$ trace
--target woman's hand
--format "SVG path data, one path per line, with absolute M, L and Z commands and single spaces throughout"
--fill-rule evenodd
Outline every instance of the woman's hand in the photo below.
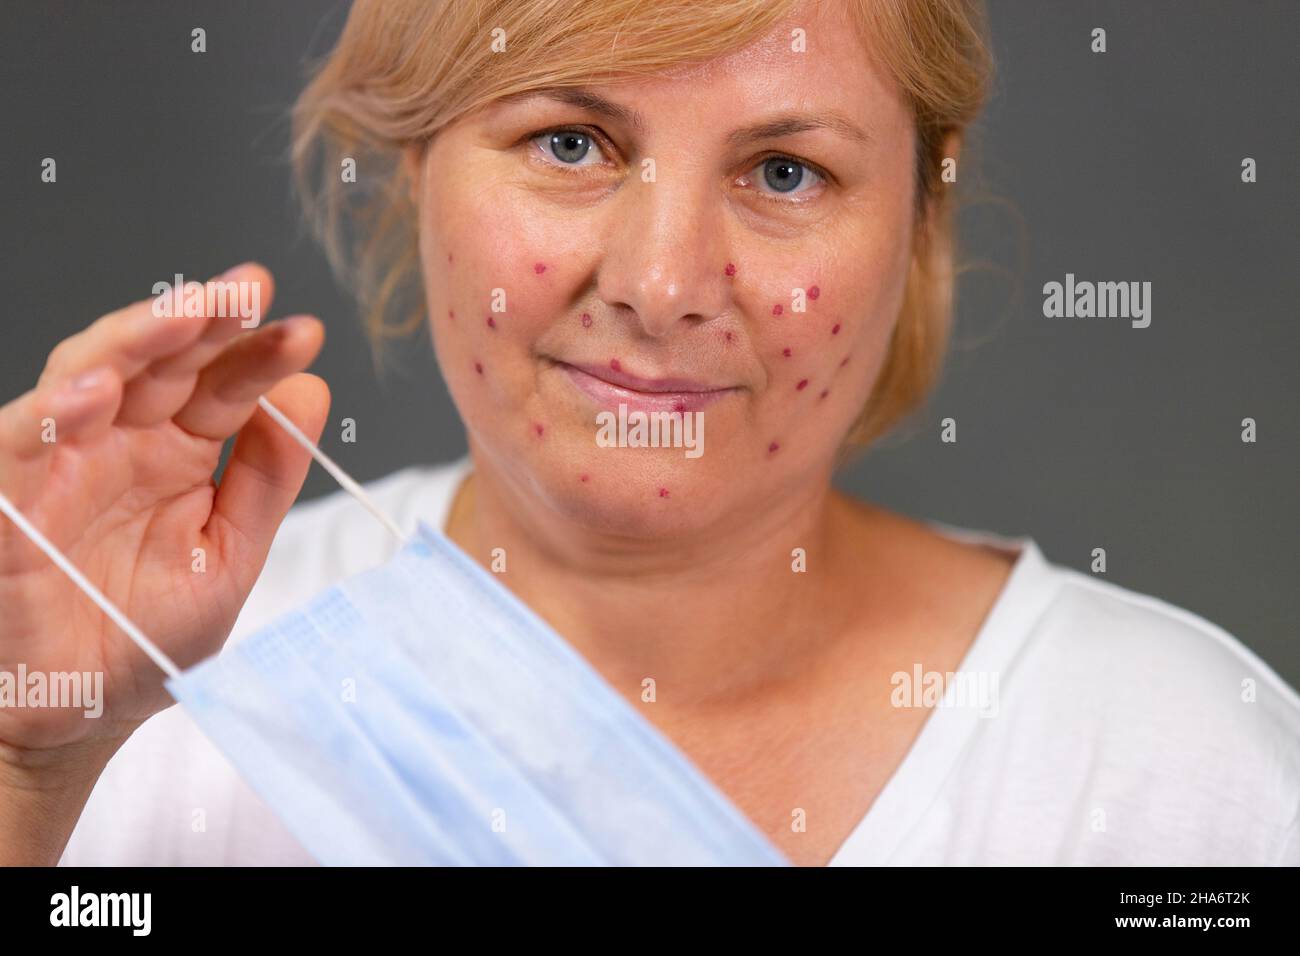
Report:
M 320 321 L 303 315 L 245 330 L 239 317 L 156 317 L 149 299 L 105 316 L 55 347 L 35 388 L 0 408 L 0 490 L 111 600 L 183 668 L 219 650 L 262 567 L 277 528 L 300 490 L 311 459 L 255 403 L 263 393 L 315 440 L 323 427 L 330 397 L 321 379 L 300 373 L 318 354 L 324 337 Z M 0 836 L 10 835 L 5 793 L 41 791 L 54 780 L 62 790 L 88 788 L 110 755 L 141 722 L 170 703 L 160 670 L 8 519 L 0 515 L 0 672 L 36 674 L 103 674 L 103 715 L 88 718 L 84 708 L 0 706 Z M 224 274 L 222 282 L 260 283 L 260 302 L 270 305 L 273 280 L 264 268 L 250 263 Z M 239 433 L 219 486 L 212 480 L 225 439 Z M 60 803 L 47 792 L 40 806 Z

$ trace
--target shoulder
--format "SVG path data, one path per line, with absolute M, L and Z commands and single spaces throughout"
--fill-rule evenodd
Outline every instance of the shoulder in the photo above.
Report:
M 1034 839 L 1054 849 L 1052 859 L 1118 863 L 1147 862 L 1300 863 L 1300 695 L 1239 639 L 1211 621 L 1175 604 L 1048 561 L 1033 540 L 904 519 L 911 525 L 900 561 L 910 565 L 909 579 L 930 573 L 932 581 L 907 586 L 947 601 L 946 588 L 932 579 L 958 573 L 973 583 L 975 598 L 996 591 L 958 670 L 993 686 L 993 711 L 944 725 L 961 742 L 963 794 L 951 799 L 973 815 L 963 823 L 980 833 L 996 831 L 1014 845 L 1029 818 L 1037 822 Z M 973 558 L 973 553 L 989 549 L 1015 555 L 1009 575 L 999 585 L 997 569 Z
M 1059 749 L 1059 755 L 1042 757 L 1049 768 L 1071 761 L 1086 764 L 1089 789 L 1098 806 L 1111 806 L 1152 840 L 1166 841 L 1165 857 L 1261 863 L 1298 861 L 1297 815 L 1300 811 L 1300 695 L 1235 636 L 1204 618 L 1163 600 L 1045 562 L 1034 550 L 1039 563 L 1033 582 L 1048 595 L 1025 635 L 1001 693 L 1013 727 L 1032 721 L 1041 725 L 1040 742 Z
M 1055 669 L 1128 714 L 1194 707 L 1204 719 L 1245 726 L 1266 726 L 1300 735 L 1300 695 L 1236 637 L 1204 617 L 1164 600 L 1048 561 L 1031 537 L 1014 538 L 936 523 L 926 524 L 896 517 L 910 525 L 911 547 L 924 561 L 904 555 L 902 560 L 933 569 L 935 578 L 950 574 L 992 599 L 983 620 L 985 637 L 999 642 L 1023 664 Z
M 1085 574 L 1043 562 L 1056 588 L 1034 631 L 1034 639 L 1094 679 L 1104 678 L 1110 702 L 1134 713 L 1182 707 L 1189 729 L 1212 721 L 1242 727 L 1266 725 L 1300 735 L 1300 695 L 1237 638 L 1214 623 L 1184 608 Z

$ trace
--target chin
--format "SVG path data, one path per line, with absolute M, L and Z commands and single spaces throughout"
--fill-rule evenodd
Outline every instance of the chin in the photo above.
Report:
M 641 540 L 680 539 L 712 528 L 734 503 L 730 499 L 745 487 L 719 453 L 688 460 L 678 448 L 594 448 L 588 434 L 582 442 L 553 442 L 545 449 L 533 448 L 526 460 L 531 471 L 526 477 L 536 493 L 568 521 L 596 533 Z

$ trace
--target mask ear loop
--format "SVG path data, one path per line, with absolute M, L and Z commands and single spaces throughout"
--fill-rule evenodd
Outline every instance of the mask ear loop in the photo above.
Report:
M 19 512 L 4 494 L 0 491 L 0 508 L 38 548 L 42 550 L 104 613 L 126 633 L 128 637 L 162 669 L 170 678 L 179 678 L 181 669 L 165 654 L 91 582 L 72 564 L 70 560 Z
M 408 540 L 394 520 L 378 507 L 358 482 L 350 476 L 321 450 L 286 416 L 262 395 L 257 402 L 269 416 L 278 424 L 299 444 L 350 494 L 396 537 L 399 543 L 405 545 Z
M 0 492 L 0 510 L 89 598 L 170 678 L 179 679 L 182 670 L 105 595 L 77 569 L 75 565 Z M 358 483 L 327 456 L 282 412 L 263 396 L 257 402 L 272 419 L 311 454 L 340 485 L 369 511 L 404 545 L 407 541 L 396 522 L 377 506 Z

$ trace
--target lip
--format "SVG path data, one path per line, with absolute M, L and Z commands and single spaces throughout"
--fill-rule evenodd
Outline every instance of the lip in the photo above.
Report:
M 615 411 L 620 403 L 632 410 L 651 412 L 688 412 L 700 410 L 736 391 L 735 387 L 726 387 L 684 378 L 662 378 L 648 379 L 603 366 L 556 362 L 576 387 L 603 408 Z

